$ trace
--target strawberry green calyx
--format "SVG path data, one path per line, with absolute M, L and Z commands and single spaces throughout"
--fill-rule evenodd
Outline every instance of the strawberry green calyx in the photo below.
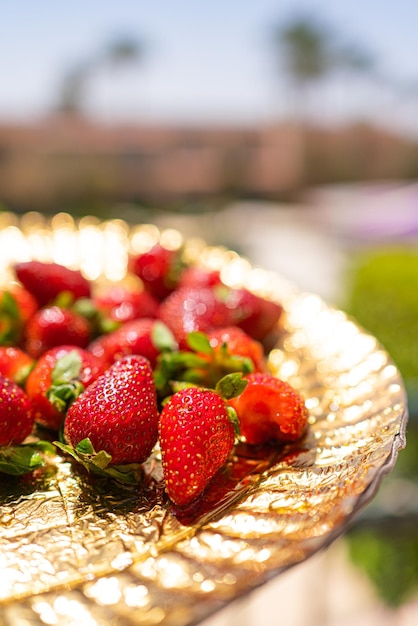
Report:
M 142 469 L 140 463 L 133 463 L 121 465 L 111 465 L 112 456 L 103 450 L 96 452 L 90 440 L 87 438 L 78 443 L 75 448 L 67 444 L 56 441 L 54 443 L 58 448 L 72 457 L 88 471 L 98 475 L 110 477 L 119 482 L 130 485 L 136 485 L 140 482 L 142 475 Z
M 225 401 L 238 396 L 244 391 L 248 383 L 243 377 L 241 373 L 232 373 L 222 378 L 217 384 L 215 390 Z M 227 405 L 228 416 L 233 426 L 235 435 L 235 442 L 239 440 L 241 432 L 239 419 L 236 411 L 232 406 Z
M 64 383 L 57 385 L 52 385 L 47 392 L 47 398 L 57 411 L 61 413 L 65 413 L 74 400 L 84 391 L 84 385 L 78 381 L 71 381 L 68 383 Z
M 151 338 L 154 345 L 161 353 L 165 351 L 172 352 L 178 349 L 178 344 L 172 332 L 162 321 L 156 320 L 153 326 L 151 333 Z
M 215 390 L 223 399 L 228 400 L 232 398 L 236 397 L 242 393 L 248 384 L 247 380 L 245 380 L 240 372 L 235 372 L 237 373 L 232 373 L 225 376 L 220 380 L 218 382 L 215 388 Z
M 235 441 L 237 444 L 240 440 L 241 432 L 239 419 L 235 409 L 230 406 L 227 406 L 227 410 L 229 419 L 234 429 Z
M 121 327 L 121 323 L 113 319 L 107 315 L 97 307 L 91 298 L 80 298 L 71 305 L 71 310 L 75 312 L 88 320 L 91 326 L 94 336 L 111 333 Z
M 14 380 L 20 387 L 24 388 L 27 379 L 35 364 L 35 361 L 32 362 L 20 368 L 14 377 Z
M 195 384 L 202 383 L 201 369 L 207 365 L 207 360 L 194 353 L 190 352 L 177 351 L 171 353 L 167 352 L 160 355 L 157 360 L 157 366 L 154 370 L 154 379 L 157 390 L 160 397 L 164 397 L 171 392 L 171 384 L 175 382 L 189 382 Z
M 212 356 L 214 351 L 210 343 L 209 338 L 207 334 L 200 331 L 195 331 L 187 334 L 187 343 L 191 350 L 204 354 Z
M 52 382 L 55 384 L 66 383 L 79 377 L 82 363 L 80 355 L 74 350 L 69 352 L 59 359 L 57 361 L 52 372 Z
M 65 290 L 59 292 L 56 297 L 52 300 L 51 305 L 58 306 L 61 308 L 69 308 L 73 305 L 74 301 L 74 296 L 71 291 Z
M 225 374 L 236 372 L 249 373 L 254 370 L 254 366 L 250 358 L 236 354 L 231 353 L 226 342 L 223 342 L 218 350 L 214 349 L 207 334 L 200 331 L 195 331 L 187 334 L 187 343 L 190 349 L 195 352 L 202 355 L 206 355 L 210 361 L 207 364 L 207 369 L 215 371 L 219 374 L 221 371 Z
M 82 361 L 78 352 L 73 350 L 57 360 L 51 375 L 52 383 L 46 394 L 48 399 L 55 408 L 61 413 L 65 413 L 74 400 L 84 391 L 84 386 L 79 379 L 82 365 Z
M 162 352 L 157 361 L 157 366 L 154 370 L 154 378 L 159 396 L 163 397 L 169 394 L 171 389 L 175 388 L 180 383 L 190 383 L 191 385 L 202 386 L 214 389 L 221 378 L 231 373 L 239 373 L 246 374 L 253 371 L 254 366 L 250 358 L 230 353 L 228 347 L 225 343 L 217 351 L 212 347 L 208 335 L 200 331 L 196 331 L 187 334 L 187 344 L 190 350 L 178 350 Z
M 227 404 L 228 400 L 238 396 L 243 392 L 247 385 L 247 381 L 243 378 L 242 373 L 238 372 L 229 374 L 223 377 L 217 384 L 214 391 L 225 401 L 229 419 L 233 426 L 235 435 L 236 443 L 239 439 L 240 435 L 240 423 L 235 409 Z M 171 385 L 173 394 L 189 388 L 196 388 L 205 389 L 199 385 L 185 381 L 174 381 Z M 163 408 L 169 401 L 171 396 L 167 396 L 162 402 Z
M 7 446 L 0 449 L 0 472 L 11 475 L 17 476 L 29 473 L 35 470 L 43 467 L 46 463 L 46 456 L 51 455 L 55 455 L 55 450 L 53 445 L 46 441 L 37 441 L 39 442 Z
M 181 390 L 194 387 L 201 388 L 201 386 L 195 383 L 190 382 L 186 381 L 174 381 L 171 383 L 172 393 L 176 393 Z M 164 399 L 162 403 L 163 405 L 169 400 L 170 396 L 168 396 L 168 397 Z
M 3 292 L 1 302 L 0 309 L 0 313 L 3 314 L 8 315 L 11 319 L 15 320 L 19 320 L 21 317 L 19 311 L 18 305 L 15 298 L 8 290 Z
M 206 356 L 206 376 L 214 386 L 225 375 L 230 373 L 241 372 L 245 374 L 252 372 L 254 368 L 253 364 L 250 358 L 236 354 L 231 353 L 226 342 L 223 342 L 218 350 L 214 349 L 207 334 L 200 331 L 196 331 L 188 334 L 187 339 L 187 343 L 191 350 L 200 355 Z
M 20 339 L 23 325 L 18 305 L 14 297 L 10 292 L 6 290 L 0 295 L 0 345 L 12 345 Z

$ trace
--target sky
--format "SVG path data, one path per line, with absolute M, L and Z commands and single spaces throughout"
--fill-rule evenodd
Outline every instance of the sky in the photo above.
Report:
M 0 119 L 31 119 L 45 116 L 55 106 L 64 73 L 79 63 L 92 58 L 112 40 L 122 35 L 144 42 L 144 54 L 141 62 L 119 70 L 103 69 L 96 73 L 89 84 L 85 104 L 87 112 L 105 121 L 145 119 L 190 122 L 253 122 L 270 120 L 285 114 L 289 109 L 289 89 L 283 73 L 279 71 L 271 38 L 272 29 L 297 14 L 309 14 L 327 24 L 347 42 L 358 43 L 374 57 L 380 72 L 402 84 L 418 84 L 418 2 L 414 0 L 352 0 L 343 4 L 330 0 L 213 0 L 206 2 L 191 0 L 155 0 L 148 2 L 93 0 L 73 0 L 67 3 L 50 0 L 14 0 L 0 6 Z M 312 110 L 314 114 L 332 120 L 361 115 L 406 129 L 415 128 L 418 134 L 418 95 L 412 98 L 362 79 L 342 80 L 341 76 L 325 84 L 313 99 Z

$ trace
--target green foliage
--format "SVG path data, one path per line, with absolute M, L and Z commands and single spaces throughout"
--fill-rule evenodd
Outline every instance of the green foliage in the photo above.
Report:
M 400 454 L 395 468 L 388 480 L 398 477 L 417 483 L 418 479 L 418 348 L 418 246 L 400 245 L 364 250 L 355 257 L 349 269 L 346 301 L 343 306 L 347 312 L 353 315 L 360 324 L 374 335 L 388 351 L 401 372 L 406 384 L 411 417 L 407 430 L 407 446 Z M 372 528 L 356 527 L 346 536 L 353 562 L 367 573 L 381 598 L 390 606 L 398 606 L 409 599 L 418 589 L 418 531 L 413 523 L 408 525 L 406 517 L 397 517 L 396 504 L 393 504 L 393 521 L 384 525 L 378 519 Z
M 354 532 L 348 536 L 348 543 L 350 555 L 354 563 L 366 572 L 377 591 L 389 606 L 396 607 L 409 599 L 418 590 L 418 533 L 399 533 L 394 529 L 390 531 L 379 531 L 367 529 Z
M 345 310 L 354 316 L 360 324 L 377 337 L 391 355 L 405 380 L 411 402 L 411 409 L 414 405 L 418 387 L 418 247 L 405 246 L 371 249 L 358 255 L 350 269 L 348 278 L 347 301 L 344 305 Z
M 391 477 L 402 478 L 413 481 L 418 482 L 418 419 L 410 419 L 407 428 L 406 436 L 407 444 L 405 449 L 400 452 L 394 469 L 391 474 Z

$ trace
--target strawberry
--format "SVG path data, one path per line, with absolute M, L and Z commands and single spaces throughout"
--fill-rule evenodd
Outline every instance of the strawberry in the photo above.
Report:
M 231 322 L 239 326 L 248 334 L 257 340 L 261 341 L 274 329 L 282 314 L 282 306 L 276 303 L 258 296 L 244 288 L 234 289 L 223 284 L 219 272 L 215 270 L 211 270 L 198 266 L 190 266 L 182 272 L 178 287 L 206 287 L 215 288 L 215 291 L 231 311 Z
M 280 461 L 283 457 L 282 452 L 278 447 L 273 447 L 269 445 L 253 447 L 238 444 L 234 448 L 233 453 L 229 458 L 224 466 L 210 482 L 201 497 L 184 506 L 178 506 L 172 505 L 172 511 L 181 524 L 189 526 L 198 526 L 209 513 L 212 517 L 215 511 L 223 510 L 235 501 L 240 493 L 244 493 L 253 480 L 255 474 L 259 475 L 270 468 L 280 455 Z
M 38 308 L 38 303 L 32 294 L 26 289 L 14 283 L 6 289 L 0 292 L 3 296 L 7 292 L 15 301 L 20 319 L 25 323 L 36 311 Z
M 53 306 L 40 309 L 31 317 L 26 325 L 25 332 L 25 348 L 29 355 L 35 358 L 39 358 L 44 352 L 53 347 L 65 344 L 75 345 L 83 348 L 87 346 L 90 340 L 91 328 L 89 322 L 82 316 L 72 311 L 56 306 Z
M 0 374 L 16 382 L 19 386 L 23 386 L 30 372 L 35 364 L 35 360 L 22 350 L 19 348 L 10 346 L 8 347 L 0 347 Z
M 157 243 L 151 247 L 148 251 L 131 257 L 129 261 L 129 270 L 141 279 L 146 290 L 159 300 L 163 300 L 166 297 L 176 288 L 182 267 L 181 250 L 170 250 Z
M 189 387 L 181 390 L 171 396 L 161 412 L 159 424 L 159 438 L 162 456 L 162 461 L 166 491 L 169 497 L 176 505 L 183 506 L 193 501 L 203 493 L 216 473 L 223 467 L 233 449 L 235 440 L 235 429 L 225 400 L 216 391 L 197 387 Z M 225 395 L 229 396 L 238 392 L 234 385 L 233 391 L 229 390 Z
M 0 375 L 0 472 L 16 475 L 27 473 L 44 465 L 44 459 L 41 452 L 46 451 L 51 452 L 51 446 L 45 442 L 29 443 L 22 443 L 32 432 L 34 424 L 34 415 L 31 403 L 24 391 L 13 381 Z
M 79 270 L 73 270 L 61 265 L 54 263 L 46 263 L 34 260 L 30 260 L 32 261 L 17 263 L 14 267 L 15 274 L 21 283 L 36 299 L 41 307 L 52 302 L 63 292 L 68 292 L 74 300 L 84 297 L 89 297 L 91 291 L 89 281 L 83 276 Z
M 214 329 L 233 325 L 238 326 L 254 339 L 262 342 L 276 328 L 282 312 L 282 307 L 278 304 L 262 298 L 245 289 L 234 289 L 221 284 L 213 287 L 180 287 L 167 297 L 160 305 L 158 316 L 173 332 L 181 347 L 185 347 L 187 334 L 196 331 L 209 332 Z
M 118 322 L 126 322 L 134 319 L 143 318 L 153 318 L 157 317 L 159 302 L 148 292 L 144 290 L 135 290 L 122 286 L 114 285 L 93 298 L 93 303 L 99 311 L 106 315 L 112 320 Z
M 186 337 L 189 333 L 198 331 L 207 332 L 217 328 L 231 325 L 231 313 L 224 301 L 217 294 L 214 289 L 206 288 L 183 287 L 176 290 L 160 305 L 158 317 L 173 333 L 177 341 L 182 348 L 187 347 Z
M 152 366 L 155 364 L 159 350 L 154 343 L 152 335 L 156 320 L 148 318 L 144 318 L 127 322 L 118 329 L 106 335 L 102 335 L 96 339 L 88 346 L 88 350 L 105 364 L 110 365 L 115 361 L 126 355 L 133 354 L 138 354 L 144 356 L 150 361 Z
M 253 339 L 239 327 L 234 326 L 230 326 L 213 330 L 208 333 L 209 342 L 216 355 L 220 355 L 226 349 L 230 355 L 249 358 L 252 363 L 254 371 L 262 372 L 266 371 L 266 361 L 261 343 Z
M 0 345 L 13 345 L 21 341 L 24 326 L 28 319 L 36 312 L 38 305 L 34 297 L 25 289 L 15 284 L 11 284 L 10 286 L 4 289 L 0 290 Z
M 308 413 L 303 399 L 290 384 L 271 375 L 263 373 L 251 373 L 245 376 L 248 384 L 242 394 L 229 400 L 229 404 L 235 409 L 239 420 L 241 434 L 249 444 L 257 444 L 272 441 L 295 441 L 303 435 L 307 427 Z
M 180 277 L 178 287 L 213 287 L 222 284 L 219 271 L 211 270 L 195 265 L 191 265 L 183 270 Z
M 27 379 L 25 389 L 32 403 L 36 422 L 45 427 L 59 431 L 69 406 L 81 392 L 91 384 L 104 370 L 101 361 L 92 354 L 81 348 L 70 345 L 62 345 L 53 348 L 44 353 L 38 360 Z
M 263 298 L 254 294 L 245 288 L 240 289 L 230 289 L 225 298 L 225 301 L 231 313 L 232 323 L 238 326 L 246 332 L 250 336 L 259 341 L 264 341 L 269 334 L 276 328 L 282 314 L 283 310 L 282 306 L 272 301 Z
M 68 444 L 60 445 L 61 449 L 71 454 L 88 469 L 100 473 L 108 473 L 119 480 L 134 483 L 138 480 L 139 465 L 148 458 L 157 440 L 158 430 L 158 414 L 155 389 L 152 371 L 149 361 L 144 357 L 137 355 L 129 355 L 115 363 L 92 383 L 74 402 L 68 410 L 64 427 L 64 437 Z
M 236 372 L 249 373 L 253 371 L 265 371 L 265 362 L 262 346 L 237 327 L 226 327 L 228 328 L 216 329 L 208 333 L 196 332 L 189 333 L 186 338 L 187 350 L 173 350 L 168 344 L 158 357 L 156 366 L 154 370 L 154 377 L 159 398 L 163 399 L 184 382 L 196 384 L 210 388 L 215 388 L 217 384 L 224 376 Z
M 31 404 L 29 399 L 22 389 L 14 382 L 0 375 L 0 446 L 8 446 L 12 444 L 19 444 L 31 433 L 34 425 L 34 416 Z

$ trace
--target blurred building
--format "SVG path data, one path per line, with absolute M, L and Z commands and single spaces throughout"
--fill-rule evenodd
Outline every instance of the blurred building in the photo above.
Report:
M 308 129 L 286 124 L 246 127 L 210 126 L 104 125 L 76 116 L 47 119 L 31 125 L 0 124 L 0 202 L 12 209 L 53 211 L 71 206 L 112 202 L 138 202 L 153 206 L 166 205 L 178 206 L 189 200 L 238 197 L 276 199 L 287 198 L 304 186 L 338 181 L 416 177 L 418 173 L 418 145 L 380 130 L 361 126 L 335 130 L 317 128 Z

